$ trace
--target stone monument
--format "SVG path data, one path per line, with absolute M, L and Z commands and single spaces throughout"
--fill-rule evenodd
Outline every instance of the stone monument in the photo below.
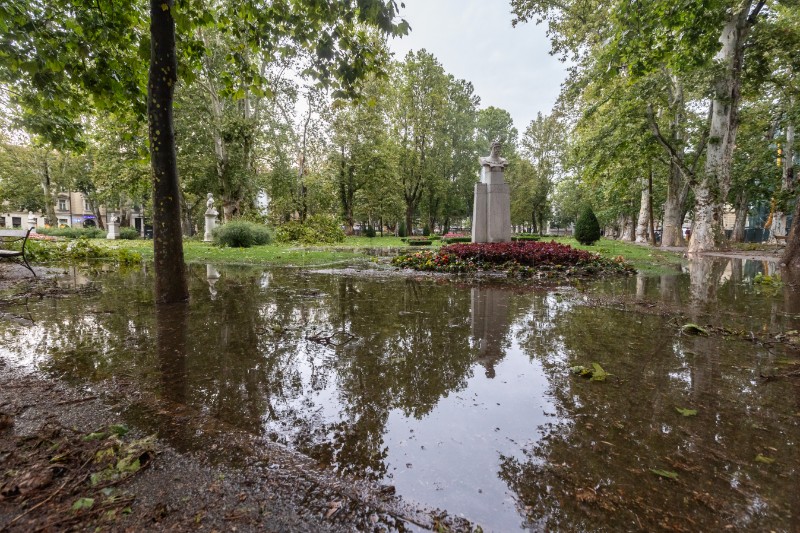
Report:
M 205 225 L 204 242 L 212 242 L 214 238 L 212 234 L 216 224 L 216 218 L 218 214 L 214 207 L 214 201 L 212 193 L 207 193 L 207 209 L 205 215 Z
M 472 226 L 472 242 L 478 243 L 493 242 L 509 242 L 511 238 L 510 205 L 510 188 L 504 181 L 504 170 L 508 163 L 507 159 L 500 156 L 501 144 L 497 139 L 491 145 L 490 155 L 486 157 L 480 157 L 481 171 L 480 182 L 475 185 L 474 194 L 474 204 Z
M 30 229 L 32 233 L 36 233 L 36 230 L 37 220 L 32 211 L 29 211 L 27 219 L 29 229 Z
M 119 217 L 113 212 L 109 214 L 108 221 L 108 228 L 107 239 L 114 240 L 119 238 Z

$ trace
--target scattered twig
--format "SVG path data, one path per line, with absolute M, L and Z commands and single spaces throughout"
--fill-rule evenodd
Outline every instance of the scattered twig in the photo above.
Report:
M 94 400 L 98 398 L 98 396 L 90 396 L 84 398 L 64 401 L 58 402 L 53 405 L 57 405 L 55 406 L 70 405 L 85 402 Z

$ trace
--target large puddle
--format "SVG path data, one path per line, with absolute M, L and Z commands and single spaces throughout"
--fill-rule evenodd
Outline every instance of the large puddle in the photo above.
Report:
M 486 530 L 664 530 L 687 531 L 734 529 L 796 531 L 800 520 L 800 381 L 797 349 L 774 340 L 775 335 L 800 329 L 800 298 L 781 283 L 763 282 L 773 265 L 729 260 L 692 262 L 685 272 L 544 290 L 437 280 L 321 274 L 236 267 L 192 266 L 190 306 L 154 311 L 151 274 L 145 270 L 89 275 L 74 272 L 66 284 L 93 283 L 99 289 L 64 298 L 23 301 L 2 308 L 0 357 L 80 384 L 123 379 L 163 400 L 164 410 L 181 403 L 234 427 L 285 444 L 340 473 L 392 485 L 403 498 L 471 519 Z M 201 447 L 203 429 L 157 423 L 131 408 L 128 422 L 154 429 L 182 450 Z M 591 381 L 571 374 L 570 366 L 599 364 L 609 375 L 605 381 Z M 712 334 L 688 336 L 680 327 L 692 321 Z

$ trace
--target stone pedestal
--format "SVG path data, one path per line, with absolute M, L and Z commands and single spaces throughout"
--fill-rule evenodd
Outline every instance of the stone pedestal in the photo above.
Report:
M 113 212 L 108 219 L 108 228 L 107 239 L 114 240 L 119 238 L 119 219 Z
M 37 220 L 32 211 L 29 211 L 28 218 L 27 216 L 28 227 L 31 231 L 32 233 L 36 233 L 36 228 Z
M 216 218 L 218 214 L 216 210 L 211 209 L 205 213 L 205 225 L 204 242 L 213 242 L 213 231 L 216 225 Z
M 475 185 L 474 194 L 474 206 L 472 226 L 472 241 L 477 243 L 494 242 L 509 242 L 511 238 L 510 203 L 510 188 L 504 181 L 504 168 L 507 163 L 505 159 L 499 158 L 499 149 L 493 144 L 491 157 L 479 159 L 482 165 L 480 182 Z

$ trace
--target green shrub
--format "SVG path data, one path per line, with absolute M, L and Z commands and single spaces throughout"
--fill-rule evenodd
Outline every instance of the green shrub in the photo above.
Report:
M 54 228 L 50 228 L 37 228 L 37 232 L 44 235 L 77 239 L 82 237 L 91 239 L 92 238 L 104 238 L 107 233 L 97 227 L 81 228 L 74 227 Z
M 407 237 L 408 233 L 405 222 L 401 221 L 399 224 L 398 231 L 398 236 L 401 237 Z
M 134 240 L 139 238 L 140 236 L 136 229 L 131 227 L 122 227 L 119 231 L 119 238 L 126 240 Z
M 410 237 L 404 240 L 410 246 L 424 246 L 431 245 L 433 241 L 429 238 L 421 237 Z
M 536 242 L 540 240 L 538 236 L 528 235 L 518 235 L 512 237 L 512 241 L 532 241 Z
M 366 230 L 365 231 L 365 236 L 369 238 L 373 238 L 376 237 L 376 232 L 375 228 L 371 226 L 367 226 Z
M 593 211 L 590 206 L 586 206 L 580 214 L 575 225 L 575 232 L 574 236 L 579 243 L 586 245 L 591 245 L 600 239 L 600 227 L 597 219 Z
M 423 228 L 422 235 L 428 237 L 426 236 L 430 236 L 431 232 L 430 228 L 426 223 Z
M 442 242 L 445 244 L 458 243 L 468 243 L 472 242 L 472 241 L 471 237 L 465 237 L 467 236 L 463 237 L 450 237 L 442 238 Z
M 214 243 L 220 246 L 234 247 L 239 248 L 246 248 L 251 246 L 268 244 L 271 239 L 268 229 L 264 226 L 259 224 L 243 220 L 234 220 L 221 226 L 216 227 L 213 232 Z
M 332 217 L 321 215 L 314 215 L 306 219 L 305 224 L 298 221 L 290 221 L 277 228 L 276 233 L 276 239 L 280 242 L 298 242 L 304 244 L 333 244 L 343 242 L 345 238 L 344 232 L 341 228 L 338 220 Z

